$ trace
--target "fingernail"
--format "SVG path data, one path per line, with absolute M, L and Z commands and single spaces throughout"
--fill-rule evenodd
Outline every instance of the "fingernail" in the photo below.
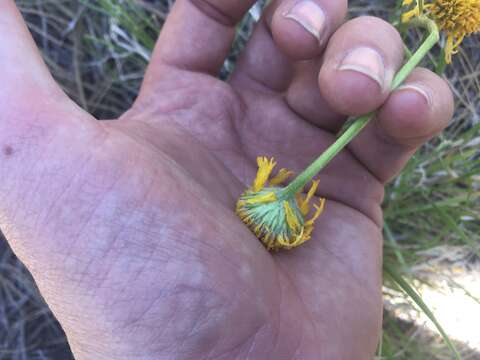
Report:
M 414 91 L 420 95 L 424 98 L 429 107 L 432 107 L 433 101 L 432 102 L 432 97 L 430 89 L 422 84 L 418 83 L 409 83 L 411 84 L 407 84 L 400 86 L 397 90 L 397 91 L 408 90 Z
M 310 0 L 304 0 L 298 2 L 287 12 L 283 15 L 287 18 L 295 21 L 299 24 L 304 28 L 316 38 L 320 40 L 321 36 L 325 23 L 325 15 L 323 11 L 319 5 L 314 2 Z
M 359 72 L 369 77 L 378 83 L 383 90 L 386 86 L 390 84 L 385 84 L 386 71 L 382 56 L 374 49 L 367 47 L 358 47 L 347 54 L 338 68 L 340 70 L 347 70 Z

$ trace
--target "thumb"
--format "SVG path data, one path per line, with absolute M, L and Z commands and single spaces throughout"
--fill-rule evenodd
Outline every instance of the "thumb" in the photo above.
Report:
M 85 137 L 96 127 L 95 122 L 66 96 L 50 74 L 20 14 L 12 0 L 0 0 L 0 175 L 0 224 L 17 255 L 23 255 L 22 248 L 29 248 L 17 240 L 24 216 L 18 215 L 27 211 L 34 212 L 39 207 L 46 206 L 46 201 L 42 200 L 37 204 L 33 204 L 32 195 L 40 193 L 40 182 L 52 184 L 53 178 L 45 176 L 67 167 L 69 161 L 64 159 L 74 143 L 86 144 Z M 45 188 L 44 199 L 50 196 Z M 20 256 L 24 261 L 26 256 Z
M 4 86 L 0 87 L 0 105 L 3 111 L 11 107 L 20 102 L 25 102 L 37 104 L 43 97 L 54 97 L 58 100 L 60 98 L 66 99 L 66 95 L 61 90 L 53 79 L 42 59 L 40 54 L 20 14 L 12 0 L 4 0 L 0 2 L 0 77 Z

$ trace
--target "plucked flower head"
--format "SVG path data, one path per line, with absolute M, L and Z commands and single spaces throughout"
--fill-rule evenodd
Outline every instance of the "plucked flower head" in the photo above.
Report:
M 324 210 L 325 199 L 321 199 L 319 204 L 314 204 L 315 211 L 311 218 L 306 219 L 311 210 L 310 205 L 320 182 L 314 181 L 307 195 L 300 194 L 286 195 L 283 188 L 279 186 L 291 176 L 292 172 L 282 168 L 275 177 L 271 178 L 272 172 L 276 165 L 275 160 L 260 156 L 257 160 L 258 168 L 257 175 L 251 187 L 247 189 L 237 202 L 236 213 L 270 252 L 282 249 L 290 249 L 300 246 L 310 239 L 316 220 Z
M 458 52 L 458 49 L 464 38 L 480 31 L 480 0 L 434 0 L 432 1 L 426 1 L 424 7 L 426 14 L 435 21 L 440 29 L 445 32 L 446 36 L 445 54 L 447 63 L 451 63 L 452 55 Z M 411 10 L 403 14 L 402 21 L 406 22 L 416 16 L 420 16 L 420 8 L 419 1 L 417 0 L 416 6 Z M 414 0 L 404 0 L 404 5 L 408 6 L 412 4 Z

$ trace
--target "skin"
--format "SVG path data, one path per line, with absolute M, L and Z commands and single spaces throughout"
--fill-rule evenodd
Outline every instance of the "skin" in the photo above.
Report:
M 388 69 L 396 72 L 403 59 L 401 39 L 391 26 L 377 18 L 365 17 L 346 22 L 347 1 L 315 1 L 326 10 L 326 29 L 319 41 L 297 23 L 281 16 L 293 1 L 274 1 L 261 21 L 229 82 L 218 81 L 215 77 L 231 45 L 235 24 L 253 2 L 244 0 L 177 1 L 161 35 L 136 104 L 118 120 L 99 122 L 73 104 L 52 80 L 12 0 L 0 1 L 0 74 L 4 84 L 0 89 L 0 225 L 13 249 L 30 270 L 46 300 L 64 328 L 76 359 L 371 359 L 375 351 L 381 328 L 382 197 L 385 183 L 397 174 L 417 148 L 445 127 L 452 115 L 452 96 L 446 82 L 427 70 L 418 68 L 406 81 L 407 87 L 391 93 L 360 72 L 337 70 L 336 61 L 356 47 L 366 45 L 379 50 Z M 234 214 L 235 201 L 255 176 L 257 155 L 275 156 L 281 166 L 299 171 L 326 148 L 348 115 L 359 114 L 381 107 L 378 118 L 322 173 L 318 196 L 327 197 L 326 210 L 318 222 L 311 241 L 297 250 L 270 255 Z M 429 102 L 418 90 L 419 85 L 428 94 Z

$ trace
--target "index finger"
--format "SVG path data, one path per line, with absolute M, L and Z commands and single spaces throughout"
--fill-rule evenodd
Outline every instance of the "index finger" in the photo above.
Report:
M 25 100 L 25 98 L 35 99 L 41 94 L 51 95 L 54 93 L 58 94 L 59 89 L 49 72 L 35 44 L 21 15 L 12 0 L 2 0 L 0 3 L 0 32 L 1 36 L 0 47 L 0 77 L 3 83 L 11 86 L 2 86 L 0 89 L 0 100 L 3 106 L 16 100 Z
M 255 2 L 254 0 L 177 0 L 169 15 L 158 40 L 145 80 L 147 84 L 158 80 L 160 76 L 162 65 L 185 70 L 209 73 L 216 76 L 227 55 L 235 37 L 235 26 Z

